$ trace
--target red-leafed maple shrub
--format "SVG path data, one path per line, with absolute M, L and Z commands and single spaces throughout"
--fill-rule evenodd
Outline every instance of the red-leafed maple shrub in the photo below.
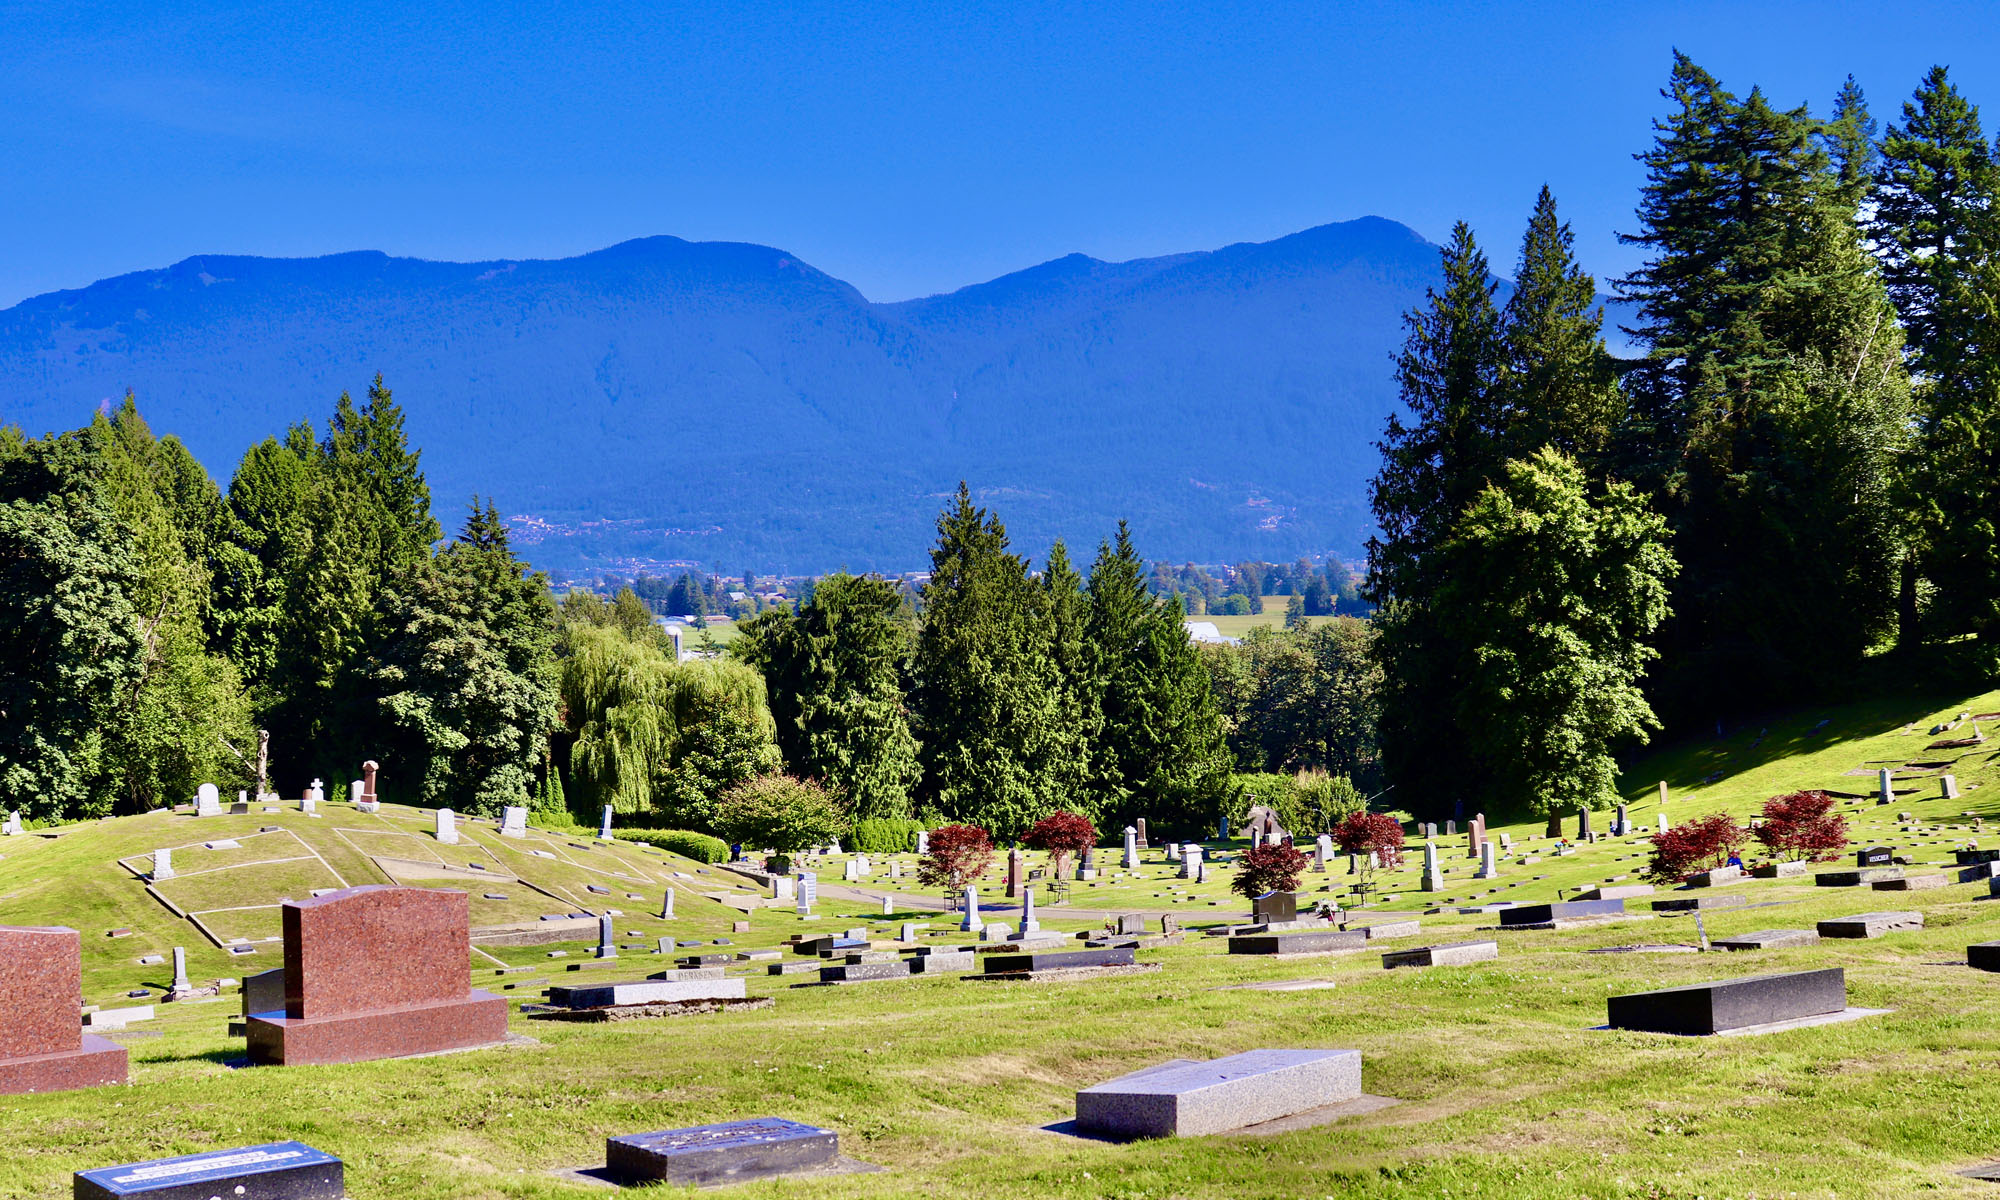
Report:
M 1052 814 L 1039 821 L 1022 836 L 1021 844 L 1027 848 L 1045 851 L 1050 855 L 1052 866 L 1058 878 L 1064 877 L 1067 864 L 1072 856 L 1079 856 L 1097 844 L 1097 831 L 1093 823 L 1083 816 L 1065 811 Z
M 1759 842 L 1782 861 L 1801 860 L 1825 861 L 1835 857 L 1846 845 L 1848 837 L 1845 817 L 1832 811 L 1835 803 L 1834 798 L 1824 791 L 1808 790 L 1770 798 L 1764 803 L 1761 824 L 1752 832 Z
M 1377 868 L 1393 869 L 1401 865 L 1404 834 L 1401 824 L 1388 814 L 1363 811 L 1352 812 L 1333 828 L 1331 836 L 1344 853 L 1358 856 L 1359 879 L 1356 890 L 1364 896 L 1371 888 L 1373 874 Z
M 1681 824 L 1652 838 L 1652 857 L 1644 876 L 1655 883 L 1676 883 L 1689 875 L 1725 866 L 1731 855 L 1739 851 L 1749 836 L 1749 831 L 1740 826 L 1726 813 L 1718 813 Z
M 985 874 L 991 864 L 993 845 L 990 835 L 983 828 L 969 825 L 951 825 L 929 832 L 928 851 L 919 861 L 918 878 L 921 885 L 945 890 L 955 901 L 964 887 Z
M 1238 867 L 1230 887 L 1248 900 L 1272 891 L 1295 892 L 1310 860 L 1307 856 L 1290 845 L 1282 843 L 1270 843 L 1247 850 L 1239 854 Z

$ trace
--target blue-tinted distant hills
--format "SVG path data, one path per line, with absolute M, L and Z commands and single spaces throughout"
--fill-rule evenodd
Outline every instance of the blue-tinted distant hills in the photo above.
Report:
M 37 433 L 81 425 L 99 403 L 133 388 L 156 431 L 177 433 L 225 484 L 245 446 L 303 419 L 323 423 L 339 390 L 360 393 L 379 370 L 403 405 L 447 528 L 471 493 L 491 494 L 518 523 L 528 556 L 563 573 L 641 560 L 690 560 L 724 569 L 921 568 L 938 508 L 961 477 L 1003 516 L 1018 547 L 1039 556 L 1058 535 L 1083 559 L 1126 516 L 1148 557 L 1209 560 L 1356 551 L 1367 535 L 1366 483 L 1394 393 L 1390 369 L 1403 315 L 1437 278 L 1437 250 L 1401 224 L 1369 217 L 1262 243 L 1115 264 L 1075 254 L 946 295 L 883 305 L 777 248 L 653 237 L 564 260 L 438 263 L 360 252 L 307 260 L 206 256 L 28 300 L 0 314 L 0 420 Z

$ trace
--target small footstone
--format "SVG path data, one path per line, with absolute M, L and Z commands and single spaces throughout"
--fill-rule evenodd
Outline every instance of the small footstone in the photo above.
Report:
M 1747 951 L 1777 949 L 1814 945 L 1820 941 L 1820 934 L 1814 930 L 1774 930 L 1757 931 L 1725 938 L 1712 939 L 1711 946 L 1717 949 L 1736 951 Z
M 1821 938 L 1873 938 L 1892 931 L 1923 928 L 1923 913 L 1915 911 L 1890 911 L 1859 914 L 1819 921 L 1816 927 Z
M 1929 890 L 1949 886 L 1951 878 L 1942 873 L 1925 873 L 1916 875 L 1908 875 L 1898 878 L 1874 881 L 1871 885 L 1874 891 L 1904 891 Z
M 1677 897 L 1650 902 L 1654 912 L 1674 912 L 1705 911 L 1742 906 L 1747 903 L 1747 898 L 1739 893 L 1709 893 L 1696 896 Z
M 1382 957 L 1385 970 L 1403 967 L 1423 967 L 1461 965 L 1479 961 L 1496 960 L 1499 956 L 1497 942 L 1490 940 L 1478 940 L 1385 952 Z

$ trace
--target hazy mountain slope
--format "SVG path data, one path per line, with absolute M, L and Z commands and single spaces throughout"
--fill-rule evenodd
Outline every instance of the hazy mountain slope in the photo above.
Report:
M 356 253 L 302 261 L 210 256 L 30 300 L 0 314 L 0 419 L 36 433 L 80 425 L 98 403 L 133 387 L 156 429 L 175 432 L 225 481 L 245 446 L 300 419 L 324 420 L 333 396 L 382 372 L 405 406 L 443 516 L 477 490 L 521 518 L 531 556 L 561 570 L 633 556 L 793 569 L 919 566 L 938 504 L 961 477 L 999 507 L 1020 545 L 1038 555 L 1055 535 L 1090 546 L 1126 515 L 1149 554 L 1170 558 L 1275 557 L 1356 547 L 1365 535 L 1365 482 L 1393 392 L 1389 373 L 1402 315 L 1435 277 L 1436 250 L 1397 223 L 1368 218 L 1264 243 L 1110 265 L 1077 254 L 943 296 L 883 306 L 778 249 L 651 237 L 573 259 L 451 264 Z

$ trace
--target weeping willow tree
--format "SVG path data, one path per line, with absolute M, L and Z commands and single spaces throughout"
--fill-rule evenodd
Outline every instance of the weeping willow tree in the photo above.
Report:
M 711 832 L 720 794 L 739 783 L 777 768 L 779 759 L 764 682 L 757 670 L 733 660 L 702 660 L 677 664 L 645 630 L 630 637 L 615 626 L 573 620 L 566 631 L 561 686 L 567 733 L 567 794 L 582 810 L 593 814 L 603 805 L 673 827 Z

